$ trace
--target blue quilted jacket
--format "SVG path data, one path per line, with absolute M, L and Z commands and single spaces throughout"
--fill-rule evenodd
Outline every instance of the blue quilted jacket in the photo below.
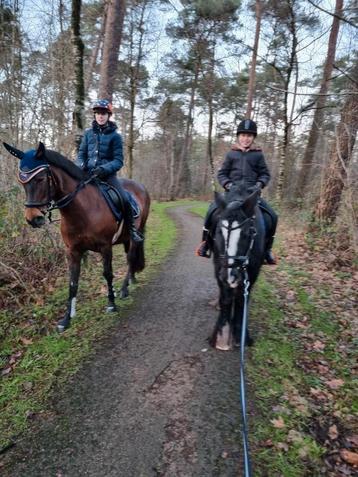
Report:
M 104 127 L 100 127 L 96 121 L 93 121 L 92 127 L 86 130 L 81 142 L 77 158 L 75 162 L 78 166 L 87 171 L 90 171 L 96 167 L 103 166 L 107 176 L 115 174 L 123 165 L 123 150 L 122 137 L 117 131 L 117 125 L 113 122 L 109 121 Z

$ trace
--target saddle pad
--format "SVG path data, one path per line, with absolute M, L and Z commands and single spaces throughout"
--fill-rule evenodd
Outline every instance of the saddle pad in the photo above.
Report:
M 101 192 L 112 212 L 117 221 L 119 222 L 123 219 L 121 208 L 121 200 L 119 195 L 115 188 L 112 187 L 108 184 L 101 182 L 97 184 Z M 125 198 L 129 203 L 132 209 L 133 217 L 138 218 L 140 213 L 140 209 L 133 195 L 126 190 L 122 189 Z

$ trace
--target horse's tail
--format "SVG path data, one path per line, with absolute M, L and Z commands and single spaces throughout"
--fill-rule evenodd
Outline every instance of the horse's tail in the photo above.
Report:
M 140 243 L 138 243 L 131 247 L 128 254 L 128 260 L 131 264 L 132 268 L 132 272 L 135 273 L 142 271 L 145 267 L 144 241 Z

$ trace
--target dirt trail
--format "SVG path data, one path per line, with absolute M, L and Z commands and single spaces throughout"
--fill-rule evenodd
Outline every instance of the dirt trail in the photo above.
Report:
M 222 353 L 209 349 L 206 339 L 213 328 L 217 312 L 207 303 L 216 296 L 216 286 L 210 261 L 195 257 L 193 252 L 200 236 L 201 220 L 191 214 L 184 208 L 176 208 L 172 213 L 181 231 L 176 249 L 155 279 L 143 289 L 128 319 L 120 321 L 117 329 L 95 356 L 74 379 L 56 405 L 55 416 L 44 421 L 31 440 L 19 443 L 9 456 L 13 463 L 5 468 L 5 476 L 68 477 L 88 476 L 99 477 L 148 477 L 155 476 L 178 477 L 213 476 L 228 477 L 241 475 L 241 444 L 239 390 L 239 352 Z

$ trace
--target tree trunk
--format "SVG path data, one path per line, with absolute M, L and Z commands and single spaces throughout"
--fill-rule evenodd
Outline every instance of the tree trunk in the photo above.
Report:
M 276 197 L 278 201 L 281 201 L 283 197 L 283 193 L 287 174 L 287 154 L 290 141 L 290 132 L 292 124 L 291 124 L 288 113 L 288 93 L 293 70 L 297 61 L 296 55 L 298 42 L 296 32 L 296 23 L 295 14 L 292 3 L 289 1 L 291 19 L 290 24 L 290 30 L 292 38 L 290 60 L 287 69 L 284 85 L 284 133 L 278 171 L 278 177 Z
M 248 94 L 247 107 L 245 117 L 247 118 L 251 118 L 252 112 L 252 106 L 255 88 L 256 68 L 257 57 L 261 26 L 262 8 L 260 0 L 256 0 L 255 8 L 256 16 L 256 26 L 254 43 L 252 55 L 248 88 Z
M 72 12 L 71 23 L 74 52 L 75 74 L 75 107 L 73 115 L 73 120 L 76 139 L 76 146 L 78 150 L 80 144 L 84 126 L 83 118 L 85 93 L 84 88 L 84 80 L 83 61 L 84 45 L 81 36 L 80 28 L 81 10 L 81 0 L 72 0 Z
M 319 92 L 319 95 L 316 102 L 315 111 L 307 145 L 305 151 L 299 176 L 296 188 L 296 195 L 301 198 L 305 196 L 305 191 L 311 171 L 314 155 L 318 140 L 324 117 L 324 109 L 326 102 L 326 96 L 330 79 L 332 74 L 335 57 L 336 48 L 339 29 L 339 19 L 335 16 L 333 19 L 332 26 L 329 39 L 327 55 L 324 67 L 323 76 Z M 343 0 L 336 0 L 335 13 L 336 15 L 341 16 L 343 8 Z
M 205 174 L 206 176 L 207 167 L 209 164 L 211 173 L 211 180 L 213 188 L 215 184 L 214 171 L 214 163 L 212 145 L 213 118 L 214 118 L 213 102 L 214 82 L 215 53 L 215 49 L 214 49 L 211 56 L 210 60 L 210 64 L 209 79 L 210 77 L 208 96 L 208 127 L 207 150 L 207 161 L 205 169 Z M 207 185 L 205 182 L 205 190 Z
M 135 110 L 137 97 L 139 72 L 143 56 L 143 43 L 145 30 L 144 27 L 144 16 L 147 4 L 147 0 L 145 0 L 142 5 L 140 20 L 138 27 L 136 27 L 140 33 L 138 45 L 138 50 L 135 65 L 130 64 L 130 107 L 129 128 L 127 142 L 127 174 L 129 178 L 132 178 L 133 172 L 133 153 L 135 140 L 134 137 L 134 130 Z M 130 49 L 131 47 L 130 58 L 132 63 L 133 54 L 132 53 L 134 49 L 133 41 L 134 29 L 134 25 L 131 25 L 130 36 L 131 34 L 130 43 Z
M 342 192 L 346 182 L 348 168 L 352 157 L 352 153 L 356 138 L 358 127 L 358 87 L 356 82 L 352 82 L 351 93 L 347 98 L 342 110 L 340 122 L 337 127 L 336 140 L 332 148 L 329 164 L 327 168 L 320 196 L 313 213 L 315 221 L 330 223 L 335 220 L 340 203 Z M 353 78 L 358 78 L 358 60 L 356 60 Z
M 91 87 L 93 78 L 93 73 L 95 69 L 100 50 L 100 46 L 103 41 L 105 33 L 105 26 L 107 17 L 108 7 L 108 3 L 106 3 L 104 7 L 104 12 L 103 17 L 101 23 L 101 28 L 96 41 L 95 46 L 92 51 L 91 56 L 89 61 L 89 65 L 86 73 L 85 82 L 85 90 L 87 94 Z
M 200 60 L 197 60 L 195 68 L 194 77 L 192 83 L 189 105 L 188 115 L 186 122 L 184 142 L 180 156 L 180 160 L 178 176 L 177 192 L 176 196 L 185 197 L 189 189 L 190 176 L 188 160 L 188 156 L 189 146 L 193 120 L 193 113 L 195 101 L 195 94 L 197 89 L 198 83 L 199 74 L 200 66 Z
M 99 97 L 112 101 L 113 97 L 113 91 L 116 74 L 118 66 L 118 57 L 122 36 L 124 18 L 125 14 L 126 2 L 125 0 L 109 0 L 108 10 L 107 14 L 103 50 L 103 54 L 100 71 Z
M 175 164 L 175 143 L 172 132 L 169 132 L 170 144 L 170 153 L 169 174 L 169 198 L 171 201 L 175 200 L 175 169 L 176 171 Z

